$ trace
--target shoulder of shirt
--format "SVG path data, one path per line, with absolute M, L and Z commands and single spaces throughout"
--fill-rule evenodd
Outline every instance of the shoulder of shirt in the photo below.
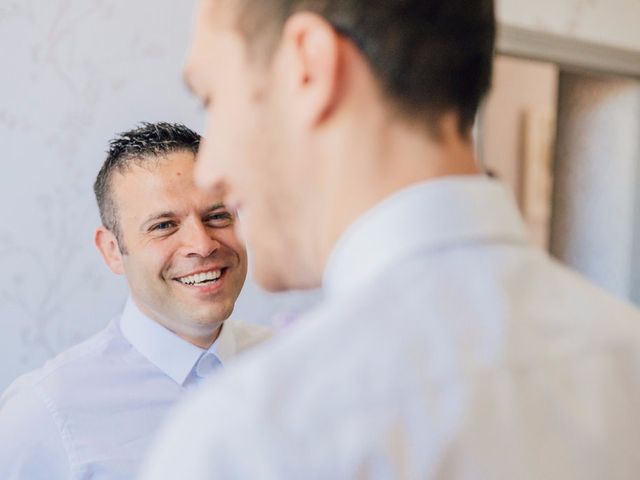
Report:
M 43 366 L 22 375 L 15 380 L 4 393 L 16 394 L 27 387 L 42 392 L 42 385 L 48 381 L 65 383 L 68 375 L 71 380 L 73 370 L 77 368 L 87 368 L 93 360 L 98 360 L 113 343 L 119 338 L 117 326 L 111 321 L 106 327 L 94 335 L 80 343 L 67 349 L 45 362 Z
M 274 332 L 273 328 L 267 326 L 248 323 L 244 321 L 235 319 L 230 319 L 225 322 L 225 327 L 232 330 L 238 351 L 240 352 L 253 347 L 264 342 L 272 337 Z

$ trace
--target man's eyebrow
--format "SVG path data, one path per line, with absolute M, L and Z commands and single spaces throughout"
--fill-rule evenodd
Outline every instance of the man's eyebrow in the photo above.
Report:
M 205 213 L 209 213 L 220 209 L 226 209 L 226 207 L 224 203 L 220 202 L 213 204 L 205 210 Z

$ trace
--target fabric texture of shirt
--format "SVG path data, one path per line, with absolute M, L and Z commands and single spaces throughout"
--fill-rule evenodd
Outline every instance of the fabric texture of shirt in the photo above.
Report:
M 217 339 L 207 351 L 194 346 L 148 318 L 129 299 L 121 317 L 112 321 L 105 329 L 86 341 L 62 353 L 48 362 L 40 369 L 20 377 L 8 388 L 0 399 L 0 478 L 4 480 L 130 480 L 134 477 L 152 438 L 170 408 L 190 390 L 238 353 L 266 339 L 269 335 L 269 328 L 226 320 Z
M 574 480 L 637 479 L 640 471 L 640 315 L 636 309 L 593 286 L 530 244 L 511 195 L 497 182 L 480 176 L 442 178 L 414 185 L 387 198 L 356 221 L 339 240 L 329 260 L 324 281 L 325 301 L 268 345 L 250 353 L 203 388 L 173 415 L 141 474 L 142 480 L 277 479 L 333 480 L 352 479 Z

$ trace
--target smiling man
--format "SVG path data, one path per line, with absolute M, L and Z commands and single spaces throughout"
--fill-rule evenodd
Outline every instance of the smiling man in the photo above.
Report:
M 269 337 L 268 329 L 228 320 L 247 274 L 247 252 L 234 233 L 235 213 L 224 206 L 219 196 L 201 192 L 194 187 L 193 172 L 201 137 L 184 126 L 161 123 L 145 125 L 114 138 L 94 186 L 103 225 L 96 230 L 95 242 L 111 272 L 126 277 L 131 295 L 121 316 L 94 337 L 51 360 L 42 368 L 17 379 L 0 399 L 0 479 L 9 480 L 132 479 L 157 426 L 174 403 L 238 353 Z
M 198 180 L 241 208 L 258 281 L 271 290 L 322 286 L 325 300 L 274 341 L 243 359 L 204 388 L 176 415 L 146 472 L 144 480 L 275 479 L 455 479 L 530 480 L 635 479 L 640 471 L 640 313 L 635 308 L 602 292 L 531 245 L 513 198 L 501 184 L 484 176 L 477 166 L 471 132 L 478 108 L 490 85 L 495 29 L 493 0 L 200 0 L 195 37 L 186 70 L 186 81 L 205 104 L 210 128 L 196 168 Z

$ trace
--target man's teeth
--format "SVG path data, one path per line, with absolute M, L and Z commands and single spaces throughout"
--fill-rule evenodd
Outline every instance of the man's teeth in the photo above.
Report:
M 177 280 L 186 285 L 196 285 L 208 282 L 214 281 L 220 278 L 221 274 L 221 270 L 216 270 L 197 274 L 185 277 L 179 278 Z

